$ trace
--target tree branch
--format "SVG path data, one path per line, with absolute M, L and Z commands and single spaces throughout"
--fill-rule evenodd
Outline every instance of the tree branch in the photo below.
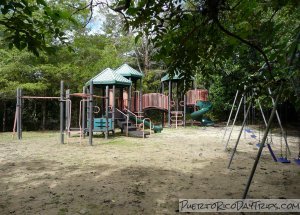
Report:
M 221 31 L 222 31 L 229 36 L 230 36 L 249 46 L 253 48 L 261 54 L 268 68 L 268 70 L 270 74 L 272 79 L 273 79 L 272 70 L 272 68 L 270 64 L 269 60 L 267 56 L 262 49 L 258 46 L 254 44 L 253 44 L 237 35 L 224 28 L 221 24 L 218 18 L 216 17 L 215 16 L 214 21 Z

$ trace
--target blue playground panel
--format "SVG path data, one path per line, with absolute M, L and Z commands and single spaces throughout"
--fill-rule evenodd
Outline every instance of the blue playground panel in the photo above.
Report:
M 106 118 L 94 118 L 94 121 L 93 132 L 105 132 L 106 130 Z M 112 118 L 108 118 L 108 129 L 109 131 L 113 130 L 113 125 Z M 87 127 L 89 130 L 89 120 L 87 120 Z

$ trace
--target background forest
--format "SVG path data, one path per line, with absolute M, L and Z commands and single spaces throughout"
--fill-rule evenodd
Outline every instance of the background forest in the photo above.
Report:
M 84 83 L 107 67 L 115 69 L 125 62 L 144 73 L 143 92 L 160 92 L 160 78 L 168 72 L 173 73 L 177 70 L 181 71 L 184 78 L 195 75 L 197 87 L 208 88 L 213 109 L 209 116 L 217 121 L 226 120 L 236 89 L 242 89 L 246 85 L 261 92 L 267 87 L 275 88 L 280 80 L 284 80 L 284 90 L 279 109 L 284 121 L 291 123 L 296 122 L 300 107 L 298 94 L 300 90 L 299 79 L 300 70 L 299 49 L 300 16 L 299 3 L 295 1 L 147 1 L 111 1 L 110 5 L 102 1 L 64 0 L 57 1 L 28 0 L 4 1 L 0 4 L 0 105 L 1 131 L 11 131 L 14 120 L 16 88 L 22 87 L 25 95 L 55 96 L 59 94 L 60 80 L 64 80 L 67 87 L 73 92 L 81 92 Z M 28 100 L 24 107 L 24 130 L 58 129 L 59 105 L 57 101 L 40 101 Z M 259 96 L 267 110 L 271 106 L 271 100 L 262 92 Z

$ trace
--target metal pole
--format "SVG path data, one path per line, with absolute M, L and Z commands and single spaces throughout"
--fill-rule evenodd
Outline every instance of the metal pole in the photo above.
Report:
M 267 123 L 263 110 L 259 100 L 258 99 L 258 103 L 263 119 L 266 126 L 267 126 Z
M 231 135 L 233 131 L 234 126 L 239 112 L 240 108 L 244 98 L 244 94 L 243 93 L 239 103 L 237 111 L 235 115 L 235 116 L 231 129 L 226 143 L 225 146 L 224 150 L 226 150 L 229 142 L 230 140 Z
M 112 111 L 112 127 L 114 133 L 115 131 L 115 85 L 113 85 L 113 96 Z
M 267 142 L 267 146 L 270 153 L 274 161 L 277 162 L 277 159 L 272 149 L 270 144 Z M 258 99 L 258 102 L 259 106 L 264 122 L 266 127 L 267 127 L 267 123 L 263 110 L 259 101 Z
M 90 90 L 89 107 L 89 143 L 92 147 L 93 143 L 93 81 L 91 81 L 90 84 Z
M 277 108 L 275 112 L 279 125 L 280 125 L 281 133 L 283 134 L 285 133 L 282 125 L 280 117 L 278 113 Z M 287 137 L 284 135 L 283 135 L 286 147 L 287 147 L 289 154 L 290 156 L 291 154 L 291 152 L 287 141 Z M 272 93 L 269 87 L 268 89 L 272 102 L 272 103 L 274 107 L 275 103 L 273 96 L 272 98 Z
M 168 104 L 168 126 L 171 127 L 171 118 L 170 120 L 171 115 L 170 117 L 171 111 L 171 89 L 172 87 L 171 80 L 169 80 L 169 89 Z
M 229 169 L 232 162 L 234 156 L 239 142 L 246 123 L 247 117 L 251 108 L 251 105 L 252 101 L 250 101 L 248 108 L 246 112 L 246 115 L 244 117 L 243 123 L 239 133 L 239 135 L 234 148 L 232 152 L 230 160 L 228 166 Z
M 85 129 L 86 125 L 85 127 L 86 121 L 86 111 L 85 113 L 86 105 L 86 98 L 83 97 L 82 110 L 82 126 L 83 138 L 85 138 Z M 86 94 L 86 87 L 83 87 L 83 94 Z
M 60 86 L 60 140 L 61 144 L 64 144 L 64 81 L 61 81 Z
M 106 115 L 106 126 L 105 139 L 108 139 L 109 125 L 108 119 L 109 109 L 108 110 L 109 102 L 109 87 L 107 84 L 106 89 L 106 93 L 105 97 L 106 101 L 105 107 L 106 111 L 105 117 Z
M 274 117 L 279 99 L 280 95 L 282 92 L 282 90 L 283 82 L 282 82 L 279 89 L 278 94 L 274 103 L 270 118 L 269 119 L 264 135 L 258 151 L 256 159 L 254 163 L 249 177 L 247 182 L 245 190 L 243 194 L 243 199 L 246 199 L 251 183 L 254 175 L 260 158 L 262 153 L 263 148 L 267 138 L 268 134 L 269 131 Z
M 223 144 L 223 141 L 226 135 L 228 126 L 230 122 L 233 111 L 237 97 L 239 93 L 239 91 L 237 90 L 233 103 L 230 113 L 227 123 L 225 129 L 222 139 L 221 144 Z

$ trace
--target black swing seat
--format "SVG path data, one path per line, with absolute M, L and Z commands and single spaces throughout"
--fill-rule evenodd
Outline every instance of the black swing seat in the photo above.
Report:
M 292 162 L 285 157 L 280 157 L 276 159 L 278 160 L 277 161 L 281 163 L 290 163 Z

